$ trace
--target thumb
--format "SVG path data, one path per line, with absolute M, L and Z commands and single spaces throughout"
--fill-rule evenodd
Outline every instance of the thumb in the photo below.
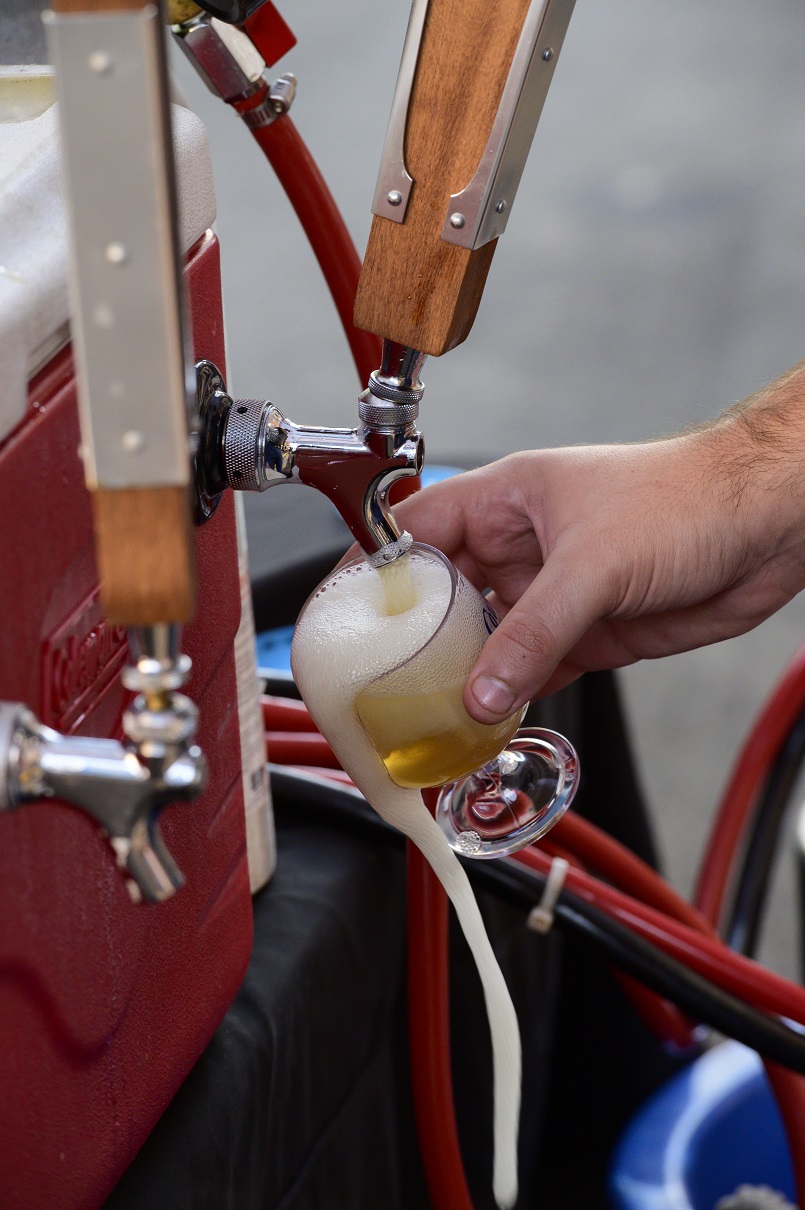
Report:
M 500 722 L 527 703 L 547 681 L 561 660 L 605 612 L 605 601 L 599 587 L 587 576 L 574 575 L 568 560 L 554 557 L 548 560 L 527 590 L 486 642 L 477 662 L 467 679 L 463 700 L 468 713 L 479 722 L 489 724 Z

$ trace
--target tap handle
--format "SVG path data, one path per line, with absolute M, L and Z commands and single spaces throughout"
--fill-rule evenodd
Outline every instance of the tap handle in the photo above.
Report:
M 427 354 L 440 355 L 466 339 L 475 317 L 499 234 L 503 231 L 575 0 L 414 0 L 373 206 L 375 213 L 356 300 L 355 323 L 360 327 Z
M 141 0 L 51 0 L 53 11 L 46 14 L 49 49 L 55 64 L 63 151 L 63 168 L 71 241 L 71 325 L 75 350 L 85 479 L 92 496 L 103 610 L 110 621 L 127 626 L 191 620 L 195 605 L 195 555 L 190 507 L 190 462 L 187 385 L 165 41 L 158 5 Z

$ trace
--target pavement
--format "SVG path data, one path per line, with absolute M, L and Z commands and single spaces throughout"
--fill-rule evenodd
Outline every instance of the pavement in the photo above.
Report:
M 428 364 L 421 420 L 432 460 L 472 465 L 523 448 L 652 438 L 716 414 L 805 356 L 805 277 L 805 8 L 795 0 L 579 0 L 509 224 L 499 246 L 476 324 L 466 345 Z M 208 124 L 216 173 L 231 388 L 242 396 L 269 396 L 294 419 L 312 424 L 353 424 L 357 381 L 326 290 L 290 207 L 243 126 L 206 92 L 177 53 L 177 87 Z M 805 634 L 805 603 L 799 598 L 757 630 L 735 641 L 625 670 L 622 677 L 636 750 L 668 873 L 681 890 L 689 891 L 713 810 L 737 747 L 764 696 Z M 407 0 L 287 0 L 279 6 L 298 36 L 298 46 L 274 70 L 293 70 L 301 82 L 293 116 L 328 181 L 360 249 L 366 245 L 373 189 L 408 12 Z M 762 957 L 783 973 L 797 974 L 797 918 L 791 841 L 782 857 Z M 0 0 L 0 49 L 9 20 L 18 21 L 19 5 Z

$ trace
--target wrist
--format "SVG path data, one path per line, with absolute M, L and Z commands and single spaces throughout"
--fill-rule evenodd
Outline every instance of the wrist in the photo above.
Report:
M 705 429 L 692 436 L 703 462 L 702 473 L 708 477 L 721 505 L 727 507 L 733 521 L 767 543 L 780 549 L 802 544 L 805 539 L 805 366 L 803 362 L 755 395 L 732 408 Z

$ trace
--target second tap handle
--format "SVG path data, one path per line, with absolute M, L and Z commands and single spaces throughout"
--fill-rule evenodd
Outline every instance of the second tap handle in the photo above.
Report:
M 103 611 L 110 621 L 130 626 L 191 620 L 195 607 L 195 552 L 191 517 L 187 387 L 165 40 L 159 5 L 141 0 L 54 0 L 46 21 L 57 78 L 65 188 L 71 240 L 71 326 L 75 352 L 85 476 L 93 500 Z
M 373 209 L 375 213 L 356 302 L 356 325 L 433 356 L 441 354 L 465 340 L 474 321 L 499 233 L 503 230 L 572 9 L 571 0 L 414 0 Z

